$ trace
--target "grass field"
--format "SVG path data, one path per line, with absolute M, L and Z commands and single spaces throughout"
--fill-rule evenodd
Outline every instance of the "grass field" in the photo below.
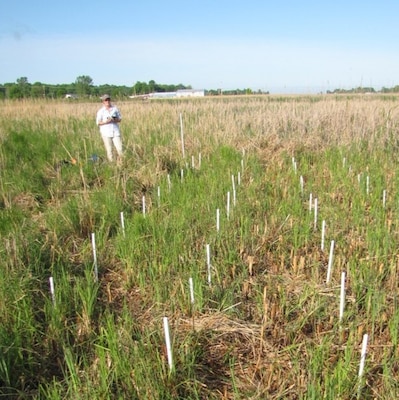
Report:
M 3 102 L 0 113 L 0 398 L 19 399 L 392 399 L 399 397 L 398 329 L 399 209 L 399 100 L 393 96 L 261 96 L 208 98 L 193 100 L 132 101 L 116 103 L 121 111 L 125 155 L 122 166 L 107 163 L 94 115 L 101 104 L 54 101 Z M 164 316 L 168 320 L 171 343 L 170 353 L 165 339 Z

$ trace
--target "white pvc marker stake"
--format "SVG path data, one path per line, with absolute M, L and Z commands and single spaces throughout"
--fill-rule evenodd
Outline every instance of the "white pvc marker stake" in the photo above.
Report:
M 237 177 L 237 185 L 240 186 L 241 184 L 241 174 L 242 173 L 238 172 Z
M 328 265 L 326 283 L 328 284 L 330 281 L 331 277 L 331 273 L 333 261 L 334 245 L 335 244 L 334 240 L 332 240 L 330 245 L 330 249 Z
M 341 323 L 343 318 L 345 303 L 345 280 L 346 276 L 345 272 L 342 272 L 341 275 L 341 279 L 340 298 L 339 319 L 340 324 Z
M 303 196 L 304 188 L 304 180 L 302 174 L 300 177 L 300 187 L 301 193 Z
M 98 268 L 97 261 L 96 246 L 95 237 L 95 233 L 92 233 L 91 236 L 92 246 L 93 256 L 94 274 L 94 278 L 97 283 L 98 280 Z
M 165 341 L 167 353 L 168 362 L 170 370 L 174 369 L 173 368 L 173 363 L 172 352 L 170 336 L 169 328 L 168 319 L 167 317 L 163 317 L 163 325 L 164 329 Z
M 369 195 L 370 187 L 370 180 L 368 175 L 366 178 L 366 191 L 367 195 Z
M 228 191 L 227 194 L 227 200 L 226 209 L 227 219 L 229 219 L 230 215 L 230 191 Z
M 318 200 L 316 197 L 314 200 L 314 230 L 318 229 L 317 228 L 317 224 L 318 210 Z
M 170 174 L 168 174 L 167 177 L 168 189 L 170 193 L 171 190 L 171 181 Z
M 191 276 L 189 279 L 190 298 L 190 301 L 193 306 L 195 301 L 194 294 L 194 289 L 193 280 Z
M 232 184 L 233 198 L 233 206 L 237 205 L 236 204 L 236 194 L 235 179 L 234 175 L 231 175 Z
M 53 305 L 55 305 L 55 296 L 54 281 L 52 276 L 50 276 L 49 279 L 50 294 L 51 294 Z
M 294 157 L 292 157 L 292 158 L 293 169 L 296 175 L 297 172 L 297 164 Z
M 386 190 L 383 190 L 383 208 L 385 208 L 386 204 Z
M 206 246 L 206 256 L 207 268 L 208 280 L 208 284 L 211 285 L 211 270 L 210 253 L 210 246 L 208 243 Z
M 361 174 L 358 174 L 357 177 L 359 185 L 360 184 L 361 178 Z
M 362 377 L 363 375 L 365 362 L 367 350 L 368 334 L 364 334 L 363 337 L 361 351 L 361 355 L 359 367 L 358 376 L 358 387 L 357 398 L 359 399 L 361 398 L 362 384 Z
M 219 232 L 220 228 L 220 211 L 218 208 L 216 211 L 216 231 Z
M 343 168 L 345 168 L 346 162 L 346 157 L 344 157 L 343 160 Z
M 122 212 L 120 212 L 120 216 L 122 231 L 124 238 L 125 236 L 125 230 L 124 217 L 124 213 Z
M 180 124 L 181 142 L 182 154 L 183 160 L 185 157 L 185 150 L 184 141 L 184 137 L 183 120 L 181 112 L 180 115 Z
M 198 155 L 198 169 L 202 168 L 201 167 L 201 165 L 202 157 L 200 152 Z
M 146 202 L 144 194 L 142 197 L 142 211 L 144 217 L 146 214 Z
M 245 160 L 241 159 L 241 168 L 242 174 L 244 171 L 244 161 Z
M 158 206 L 160 206 L 161 192 L 160 186 L 157 187 L 157 192 Z
M 361 378 L 363 374 L 364 370 L 366 355 L 367 351 L 368 335 L 369 334 L 364 334 L 363 336 L 361 352 L 361 355 L 359 368 L 358 377 Z
M 193 170 L 195 167 L 195 160 L 193 155 L 191 158 L 191 166 Z
M 325 236 L 326 224 L 325 220 L 322 221 L 322 225 L 321 242 L 321 251 L 324 251 Z

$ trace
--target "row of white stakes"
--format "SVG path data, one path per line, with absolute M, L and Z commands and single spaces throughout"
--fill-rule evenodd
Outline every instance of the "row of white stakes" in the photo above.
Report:
M 358 373 L 359 383 L 358 390 L 358 394 L 360 394 L 361 388 L 361 379 L 363 375 L 367 351 L 368 339 L 368 334 L 364 334 L 362 341 L 360 361 Z M 339 322 L 341 325 L 344 314 L 345 302 L 345 288 L 346 275 L 344 271 L 341 274 L 340 296 L 339 315 Z M 313 199 L 312 193 L 309 194 L 309 212 L 311 212 L 313 205 L 314 215 L 314 230 L 317 230 L 318 212 L 318 198 Z M 327 272 L 326 283 L 329 284 L 331 278 L 335 241 L 331 240 L 328 263 Z M 322 222 L 321 245 L 321 250 L 324 251 L 324 245 L 326 225 L 325 219 Z M 366 177 L 366 192 L 368 196 L 370 192 L 370 179 L 368 175 Z M 302 174 L 300 177 L 300 189 L 303 196 L 304 191 L 304 180 Z M 386 202 L 386 190 L 383 190 L 383 195 L 382 202 L 383 208 L 385 208 Z M 292 161 L 294 172 L 297 173 L 297 164 L 294 157 L 292 157 Z M 361 176 L 359 173 L 358 178 L 359 185 Z M 345 167 L 346 160 L 344 157 L 343 164 Z

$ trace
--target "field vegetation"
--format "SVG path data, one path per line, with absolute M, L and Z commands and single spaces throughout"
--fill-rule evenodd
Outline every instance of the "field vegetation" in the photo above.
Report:
M 3 101 L 0 116 L 0 398 L 15 399 L 389 399 L 399 398 L 398 310 L 399 228 L 399 110 L 396 96 L 372 95 L 350 96 L 259 96 L 120 102 L 125 155 L 122 166 L 107 163 L 94 116 L 100 104 L 57 101 Z M 168 319 L 171 341 L 171 355 L 165 339 L 164 316 Z M 360 357 L 364 337 L 368 338 L 366 357 Z

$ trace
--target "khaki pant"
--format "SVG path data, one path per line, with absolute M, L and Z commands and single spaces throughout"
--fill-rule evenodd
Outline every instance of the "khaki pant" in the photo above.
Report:
M 108 160 L 112 162 L 114 160 L 113 153 L 113 145 L 115 148 L 119 158 L 123 158 L 122 157 L 123 154 L 121 136 L 115 137 L 108 137 L 102 136 L 102 137 L 106 151 Z

